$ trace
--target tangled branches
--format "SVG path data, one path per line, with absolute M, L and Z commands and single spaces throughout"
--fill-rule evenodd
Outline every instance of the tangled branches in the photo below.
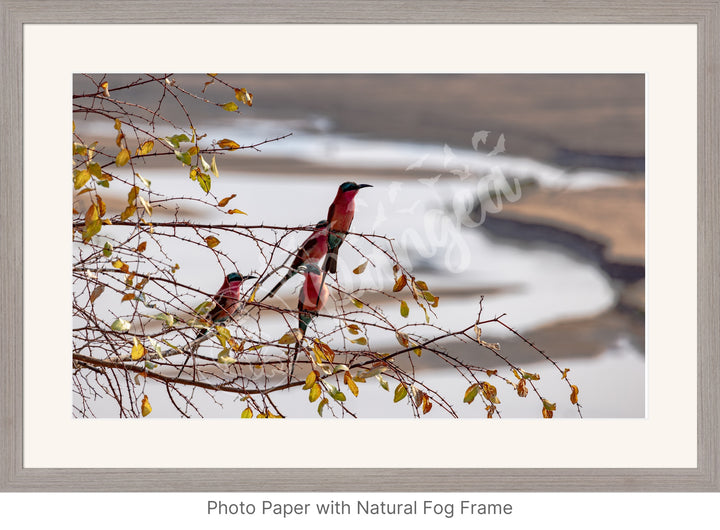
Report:
M 279 404 L 288 391 L 304 393 L 320 415 L 357 417 L 349 395 L 359 400 L 373 381 L 418 418 L 434 410 L 453 417 L 459 416 L 455 398 L 437 390 L 423 372 L 423 365 L 429 357 L 455 373 L 464 403 L 481 402 L 488 417 L 501 416 L 497 385 L 509 385 L 520 399 L 533 392 L 543 416 L 550 418 L 556 405 L 540 393 L 537 374 L 527 373 L 502 353 L 499 346 L 481 339 L 484 327 L 499 326 L 514 331 L 500 317 L 482 319 L 482 298 L 476 317 L 453 331 L 434 324 L 440 301 L 427 285 L 400 262 L 392 239 L 382 234 L 344 231 L 337 273 L 322 272 L 322 288 L 330 295 L 304 323 L 298 305 L 297 287 L 311 274 L 303 268 L 273 297 L 264 299 L 270 289 L 285 273 L 301 242 L 315 231 L 322 214 L 307 214 L 305 226 L 236 222 L 246 214 L 230 204 L 241 201 L 248 190 L 235 183 L 236 192 L 221 198 L 214 193 L 224 155 L 231 151 L 256 150 L 291 134 L 277 136 L 243 146 L 229 138 L 212 139 L 195 127 L 190 106 L 200 104 L 234 116 L 252 105 L 253 94 L 212 74 L 204 78 L 201 91 L 182 86 L 170 75 L 147 75 L 134 79 L 77 76 L 74 100 L 74 181 L 73 344 L 74 414 L 83 417 L 116 415 L 130 417 L 150 414 L 162 391 L 171 407 L 167 415 L 204 416 L 229 404 L 234 417 L 285 417 L 298 414 L 299 407 Z M 240 278 L 230 314 L 222 314 L 224 299 L 215 293 L 224 279 Z M 530 342 L 522 339 L 566 379 L 567 373 Z M 474 350 L 474 362 L 453 353 L 459 344 Z M 503 364 L 507 370 L 485 368 L 480 360 L 488 357 Z M 577 388 L 567 381 L 578 415 Z M 265 212 L 272 212 L 273 196 L 267 196 Z M 153 178 L 141 174 L 152 162 Z M 412 310 L 423 317 L 419 322 L 408 318 Z M 278 189 L 272 193 L 299 193 L 294 189 Z M 328 188 L 326 205 L 336 190 Z M 122 94 L 139 94 L 131 102 Z M 212 90 L 218 92 L 217 101 L 207 94 Z

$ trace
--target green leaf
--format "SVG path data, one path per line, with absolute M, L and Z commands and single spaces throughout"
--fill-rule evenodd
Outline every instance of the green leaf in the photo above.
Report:
M 332 398 L 337 401 L 340 402 L 346 401 L 346 397 L 343 392 L 339 390 L 339 389 L 332 385 L 329 385 L 329 393 Z
M 111 255 L 113 250 L 113 246 L 108 242 L 106 242 L 103 248 L 102 252 L 104 256 L 109 258 Z
M 100 179 L 102 175 L 102 171 L 101 167 L 98 163 L 94 162 L 92 162 L 88 164 L 87 168 L 91 175 L 95 176 L 96 178 Z
M 191 142 L 190 138 L 184 134 L 180 134 L 163 138 L 166 140 L 174 147 L 178 150 L 181 142 Z
M 394 395 L 393 401 L 398 402 L 405 398 L 407 395 L 407 390 L 405 386 L 401 383 L 399 384 L 398 384 L 395 390 Z
M 479 389 L 479 385 L 477 384 L 472 384 L 466 391 L 463 401 L 468 404 L 473 402 L 478 393 Z
M 323 398 L 320 402 L 318 406 L 318 413 L 321 417 L 323 414 L 323 410 L 325 406 L 326 405 L 330 402 L 329 401 L 327 398 Z
M 86 224 L 85 228 L 82 234 L 83 241 L 86 242 L 88 241 L 101 230 L 102 226 L 102 222 L 100 219 L 96 219 Z
M 74 187 L 76 190 L 81 188 L 89 181 L 91 177 L 91 173 L 87 170 L 82 170 L 75 174 L 73 179 L 74 183 Z
M 237 362 L 237 360 L 229 356 L 229 350 L 225 347 L 218 355 L 217 361 L 221 364 L 232 364 Z
M 388 384 L 381 375 L 380 376 L 379 374 L 375 376 L 379 383 L 381 387 L 387 391 L 389 391 L 389 386 Z
M 183 163 L 184 164 L 189 166 L 192 163 L 191 156 L 188 152 L 182 152 L 178 150 L 175 150 L 174 153 L 177 159 Z
M 201 188 L 206 194 L 210 192 L 211 186 L 211 178 L 208 174 L 202 173 L 198 173 L 197 178 L 199 184 Z
M 204 301 L 195 308 L 194 311 L 197 314 L 201 316 L 205 316 L 213 307 L 214 309 L 215 303 L 212 301 Z
M 403 317 L 407 318 L 409 314 L 409 308 L 406 302 L 403 300 L 402 302 L 401 300 L 400 312 Z

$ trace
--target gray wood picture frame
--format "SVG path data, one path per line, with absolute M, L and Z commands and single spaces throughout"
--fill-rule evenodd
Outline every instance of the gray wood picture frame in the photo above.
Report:
M 117 23 L 117 1 L 0 0 L 2 47 L 2 76 L 0 80 L 0 130 L 4 132 L 0 148 L 0 230 L 0 301 L 2 324 L 0 336 L 0 491 L 291 491 L 295 490 L 364 491 L 720 491 L 720 387 L 715 380 L 720 371 L 717 324 L 720 319 L 718 269 L 720 254 L 719 214 L 720 181 L 715 177 L 720 164 L 720 0 L 696 1 L 583 1 L 572 3 L 554 0 L 490 1 L 351 1 L 263 2 L 219 0 L 201 5 L 187 0 L 125 1 L 122 10 L 124 23 L 596 23 L 695 24 L 698 31 L 698 247 L 698 464 L 696 469 L 406 469 L 354 469 L 350 474 L 341 469 L 312 469 L 312 485 L 306 480 L 309 469 L 24 469 L 22 451 L 23 433 L 23 323 L 22 319 L 23 287 L 22 195 L 23 191 L 22 154 L 22 109 L 23 25 L 33 23 Z

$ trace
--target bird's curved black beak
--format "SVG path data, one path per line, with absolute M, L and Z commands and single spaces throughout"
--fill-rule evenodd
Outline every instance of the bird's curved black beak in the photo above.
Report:
M 357 189 L 359 189 L 367 187 L 373 187 L 372 185 L 368 184 L 357 184 Z
M 243 276 L 243 280 L 246 280 L 258 278 L 258 276 L 253 275 Z

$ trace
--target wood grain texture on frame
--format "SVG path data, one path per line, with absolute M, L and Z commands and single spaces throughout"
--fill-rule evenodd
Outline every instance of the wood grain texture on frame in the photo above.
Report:
M 124 23 L 417 23 L 621 23 L 696 24 L 698 33 L 698 469 L 401 469 L 353 469 L 351 474 L 339 469 L 312 469 L 315 485 L 307 489 L 358 491 L 720 491 L 720 392 L 713 376 L 720 372 L 716 324 L 720 316 L 718 283 L 720 226 L 720 186 L 715 174 L 720 164 L 720 0 L 698 1 L 581 2 L 537 1 L 502 2 L 432 1 L 362 1 L 340 2 L 316 0 L 301 3 L 233 1 L 213 1 L 199 9 L 195 1 L 123 1 Z M 26 469 L 22 463 L 22 278 L 22 194 L 31 191 L 23 188 L 22 161 L 22 39 L 24 23 L 117 23 L 116 2 L 0 0 L 2 43 L 2 75 L 0 83 L 0 124 L 6 133 L 0 143 L 0 230 L 0 301 L 2 309 L 2 333 L 0 337 L 0 491 L 291 491 L 307 483 L 308 469 Z

